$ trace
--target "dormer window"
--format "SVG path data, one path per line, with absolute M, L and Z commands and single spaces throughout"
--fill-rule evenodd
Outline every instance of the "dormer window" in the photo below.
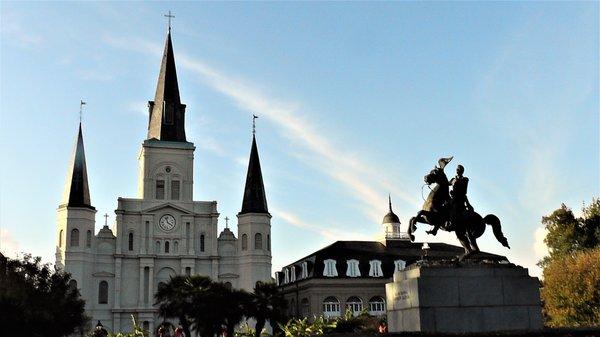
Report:
M 406 262 L 403 260 L 398 260 L 394 261 L 395 269 L 393 270 L 397 271 L 400 271 L 404 269 L 406 265 Z
M 308 262 L 304 261 L 306 262 L 302 262 L 301 269 L 301 279 L 308 278 Z
M 328 259 L 324 261 L 324 267 L 323 276 L 330 277 L 334 277 L 338 276 L 337 270 L 336 267 L 336 261 L 332 259 Z
M 284 284 L 286 284 L 290 282 L 289 271 L 290 273 L 289 269 L 285 268 L 287 269 L 284 269 Z
M 381 266 L 381 261 L 379 260 L 372 260 L 368 263 L 370 264 L 369 276 L 374 277 L 382 277 L 383 275 L 382 269 Z
M 293 266 L 290 269 L 290 274 L 291 272 L 290 278 L 290 282 L 292 282 L 296 281 L 296 268 L 297 267 Z
M 359 267 L 359 261 L 354 259 L 350 259 L 352 260 L 347 260 L 347 269 L 346 276 L 353 277 L 360 277 L 361 275 Z

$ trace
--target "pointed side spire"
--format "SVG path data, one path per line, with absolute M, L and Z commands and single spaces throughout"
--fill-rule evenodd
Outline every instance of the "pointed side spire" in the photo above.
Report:
M 242 206 L 241 212 L 238 214 L 255 213 L 268 213 L 267 201 L 263 181 L 259 157 L 255 136 L 253 135 L 252 145 L 249 162 Z
M 70 168 L 67 174 L 67 180 L 65 185 L 65 189 L 61 206 L 70 207 L 82 207 L 94 209 L 91 203 L 88 180 L 82 130 L 82 126 L 80 122 L 79 127 L 78 135 L 72 157 L 72 160 Z
M 382 224 L 391 223 L 400 223 L 400 221 L 397 215 L 393 212 L 392 208 L 391 195 L 388 195 L 389 208 L 389 212 L 385 215 L 383 219 Z
M 171 141 L 186 142 L 184 122 L 185 122 L 185 105 L 181 104 L 173 49 L 170 30 L 166 39 L 156 90 L 154 101 L 149 101 L 149 107 L 150 113 L 148 131 L 148 139 L 153 139 Z

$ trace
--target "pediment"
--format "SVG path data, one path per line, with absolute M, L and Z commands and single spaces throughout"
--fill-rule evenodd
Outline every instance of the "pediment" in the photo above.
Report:
M 97 277 L 113 277 L 116 275 L 114 274 L 109 272 L 103 271 L 99 271 L 101 272 L 96 272 L 92 274 L 92 276 Z
M 190 215 L 193 215 L 193 213 L 186 209 L 176 205 L 168 202 L 163 204 L 151 207 L 147 209 L 142 210 L 142 213 L 153 213 L 167 209 L 173 209 L 182 213 Z

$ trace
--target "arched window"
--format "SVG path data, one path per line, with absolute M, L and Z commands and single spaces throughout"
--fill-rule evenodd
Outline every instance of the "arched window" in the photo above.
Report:
M 232 288 L 232 283 L 230 282 L 225 282 L 225 286 L 226 288 L 231 290 Z
M 206 235 L 202 234 L 200 236 L 200 251 L 203 252 L 205 251 L 205 236 Z
M 348 298 L 346 302 L 346 308 L 352 312 L 354 316 L 355 316 L 359 315 L 363 308 L 363 304 L 361 299 L 359 297 L 353 296 L 349 298 Z
M 99 283 L 98 298 L 98 303 L 101 304 L 107 304 L 108 302 L 108 282 L 106 281 L 102 281 Z
M 147 332 L 149 332 L 149 321 L 144 321 L 142 325 L 143 330 Z
M 271 251 L 271 239 L 269 234 L 267 234 L 267 251 Z
M 257 251 L 258 250 L 262 249 L 262 234 L 258 233 L 255 234 L 254 247 Z
M 63 230 L 60 230 L 59 235 L 59 247 L 62 247 L 63 235 L 64 231 L 63 233 Z
M 385 301 L 381 296 L 375 296 L 369 300 L 369 314 L 375 316 L 381 316 L 386 314 L 386 310 Z
M 76 229 L 72 229 L 70 239 L 70 246 L 73 247 L 78 247 L 79 245 L 79 230 L 75 228 Z
M 155 246 L 155 253 L 157 253 L 157 254 L 161 252 L 161 245 L 160 241 L 156 241 Z
M 174 253 L 178 253 L 179 247 L 178 241 L 175 241 L 174 244 Z
M 73 291 L 77 290 L 77 281 L 73 279 L 71 279 L 68 283 L 69 288 L 72 292 Z
M 331 296 L 326 298 L 323 302 L 323 315 L 326 317 L 339 317 L 341 314 L 340 307 L 340 303 L 338 299 L 335 297 Z
M 168 241 L 166 241 L 164 247 L 164 251 L 165 253 L 169 253 L 170 249 L 170 242 Z
M 185 269 L 185 273 L 187 276 L 191 276 L 191 267 L 186 267 Z
M 310 315 L 310 304 L 308 298 L 303 298 L 300 302 L 300 312 L 302 317 L 309 317 Z
M 247 244 L 248 246 L 247 240 L 247 236 L 248 235 L 244 234 L 243 233 L 241 242 L 242 248 L 242 250 L 247 250 Z
M 395 267 L 395 271 L 400 271 L 404 269 L 406 265 L 406 262 L 403 260 L 395 260 L 394 263 Z
M 86 235 L 86 247 L 91 247 L 92 233 L 92 231 L 91 230 L 87 230 Z
M 134 241 L 134 236 L 133 232 L 130 232 L 128 236 L 128 249 L 129 251 L 133 251 Z

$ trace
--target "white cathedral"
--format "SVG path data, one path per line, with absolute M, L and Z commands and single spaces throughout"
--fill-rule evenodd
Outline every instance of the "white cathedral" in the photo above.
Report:
M 217 227 L 219 215 L 216 201 L 193 201 L 194 144 L 186 140 L 185 127 L 185 104 L 181 104 L 170 30 L 167 36 L 154 101 L 149 102 L 148 138 L 143 141 L 139 155 L 138 198 L 118 198 L 113 229 L 105 225 L 96 235 L 95 230 L 96 210 L 91 202 L 86 167 L 82 129 L 80 125 L 62 202 L 57 209 L 57 227 L 56 264 L 72 275 L 71 286 L 77 286 L 85 303 L 86 314 L 92 318 L 92 324 L 99 320 L 110 331 L 131 331 L 131 314 L 146 329 L 152 332 L 162 321 L 154 304 L 154 295 L 160 283 L 177 274 L 204 275 L 233 287 L 252 291 L 256 281 L 271 281 L 271 217 L 268 210 L 255 136 L 253 136 L 242 206 L 238 216 L 237 236 L 227 227 L 220 234 Z

